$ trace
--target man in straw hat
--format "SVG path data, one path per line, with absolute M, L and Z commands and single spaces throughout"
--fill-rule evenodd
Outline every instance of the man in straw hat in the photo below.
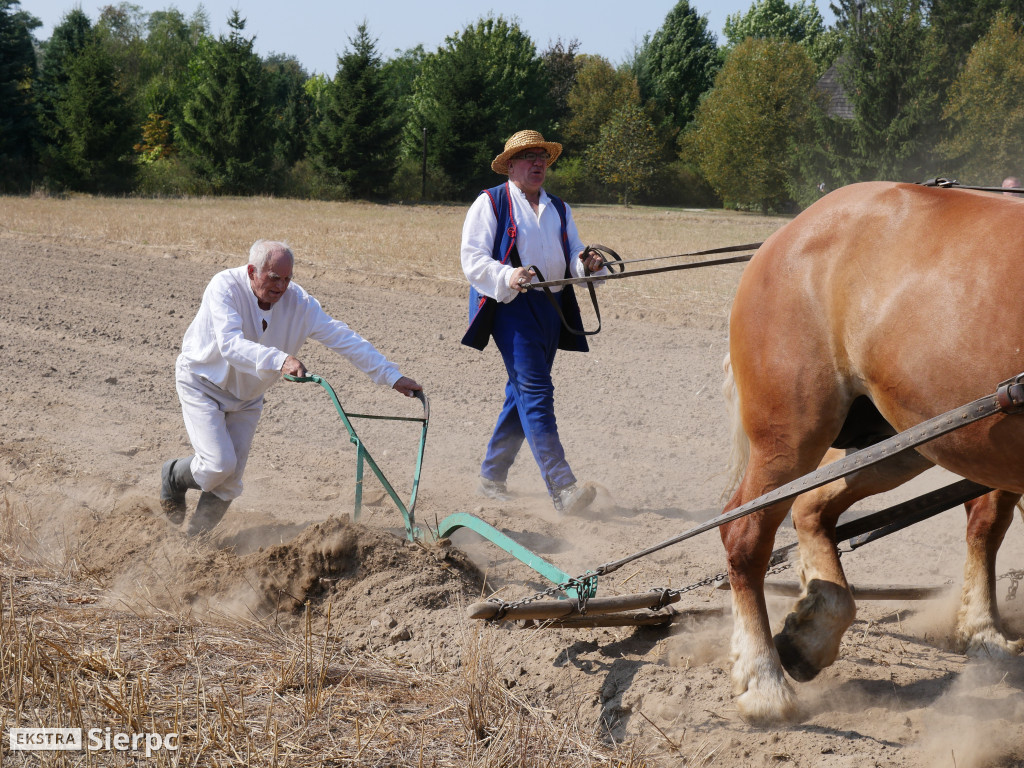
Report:
M 551 371 L 557 349 L 588 351 L 585 337 L 564 332 L 557 309 L 543 292 L 526 288 L 539 274 L 546 280 L 607 273 L 600 256 L 581 243 L 570 207 L 543 189 L 547 170 L 561 154 L 561 144 L 547 141 L 537 131 L 523 130 L 512 135 L 490 166 L 497 173 L 508 176 L 508 181 L 481 193 L 468 211 L 462 234 L 461 263 L 470 285 L 470 327 L 461 342 L 482 350 L 492 335 L 508 372 L 504 403 L 481 467 L 480 492 L 494 500 L 509 500 L 505 478 L 525 438 L 530 446 L 555 507 L 561 513 L 577 513 L 590 505 L 595 497 L 595 487 L 578 483 L 564 455 L 555 420 Z M 568 323 L 575 328 L 580 328 L 580 312 L 571 287 L 552 288 Z

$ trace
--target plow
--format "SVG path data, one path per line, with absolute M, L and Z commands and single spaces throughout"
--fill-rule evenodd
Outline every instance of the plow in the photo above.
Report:
M 401 514 L 407 539 L 413 542 L 431 542 L 449 539 L 454 532 L 465 528 L 524 564 L 551 585 L 547 588 L 516 600 L 505 601 L 494 598 L 469 605 L 468 618 L 490 622 L 521 622 L 548 627 L 663 626 L 683 615 L 674 607 L 686 593 L 703 588 L 729 589 L 728 574 L 719 572 L 682 588 L 657 588 L 644 593 L 606 596 L 599 595 L 599 580 L 637 560 L 893 458 L 991 416 L 1019 414 L 1024 408 L 1024 373 L 993 385 L 992 393 L 930 418 L 908 429 L 864 447 L 713 518 L 637 552 L 593 567 L 574 577 L 476 515 L 463 512 L 452 513 L 431 527 L 417 523 L 415 509 L 430 417 L 427 396 L 417 392 L 424 410 L 421 418 L 347 413 L 331 386 L 321 376 L 285 377 L 293 382 L 318 384 L 328 394 L 356 448 L 356 477 L 353 519 L 360 519 L 364 472 L 369 467 Z M 839 522 L 834 535 L 840 554 L 849 553 L 992 491 L 990 487 L 965 479 L 888 508 Z M 353 426 L 355 419 L 387 419 L 420 423 L 421 429 L 410 494 L 406 501 L 384 474 Z M 600 331 L 600 314 L 593 286 L 595 281 L 621 279 L 628 276 L 743 262 L 753 258 L 753 253 L 626 271 L 627 263 L 757 250 L 760 242 L 663 257 L 625 261 L 605 246 L 590 246 L 601 254 L 610 273 L 597 276 L 546 281 L 541 274 L 528 288 L 548 292 L 555 286 L 587 284 L 598 323 L 596 331 L 568 328 L 574 334 L 591 335 Z M 852 587 L 853 597 L 880 600 L 915 600 L 937 597 L 946 588 L 899 585 Z M 796 543 L 773 550 L 767 575 L 779 573 L 792 565 L 798 553 Z M 765 591 L 798 597 L 803 587 L 796 582 L 765 583 Z M 1013 597 L 1024 573 L 1015 569 L 997 578 L 1010 580 L 1009 598 Z

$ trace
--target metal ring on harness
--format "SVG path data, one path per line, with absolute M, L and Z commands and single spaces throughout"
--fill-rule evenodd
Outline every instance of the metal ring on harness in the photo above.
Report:
M 625 272 L 625 266 L 621 257 L 612 249 L 606 246 L 599 244 L 594 244 L 584 248 L 584 253 L 588 253 L 592 251 L 598 252 L 602 257 L 602 268 L 607 268 L 610 273 L 614 274 L 616 269 L 620 272 Z M 610 262 L 605 256 L 609 256 L 613 259 Z M 592 274 L 588 268 L 587 275 Z
M 598 334 L 601 329 L 601 317 L 595 289 L 592 282 L 588 282 L 587 286 L 591 299 L 592 304 L 598 323 L 597 329 L 591 331 L 574 329 L 568 322 L 563 312 L 560 300 L 555 298 L 554 294 L 548 286 L 540 286 L 546 296 L 551 303 L 558 315 L 564 328 L 573 335 L 580 336 L 590 336 Z M 539 268 L 535 266 L 526 267 L 535 273 L 541 283 L 547 282 Z

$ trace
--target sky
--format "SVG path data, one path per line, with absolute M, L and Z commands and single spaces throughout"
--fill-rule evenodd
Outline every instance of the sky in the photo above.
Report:
M 246 36 L 255 36 L 255 50 L 264 57 L 272 52 L 294 55 L 310 73 L 334 74 L 338 55 L 344 52 L 360 24 L 364 22 L 383 59 L 422 43 L 429 53 L 442 45 L 447 36 L 456 34 L 482 17 L 492 14 L 516 19 L 541 52 L 560 39 L 565 43 L 577 39 L 582 53 L 600 54 L 616 65 L 627 59 L 644 37 L 657 31 L 677 0 L 519 0 L 511 4 L 492 4 L 484 0 L 445 0 L 430 5 L 419 0 L 377 0 L 358 2 L 343 0 L 202 0 L 213 34 L 227 33 L 227 19 L 235 8 L 247 21 Z M 78 6 L 95 22 L 101 8 L 117 0 L 21 0 L 21 7 L 44 22 L 34 33 L 38 40 L 48 39 L 65 14 Z M 691 6 L 708 18 L 708 28 L 722 43 L 726 15 L 748 10 L 755 0 L 690 0 Z M 129 0 L 147 12 L 176 7 L 188 17 L 200 6 L 200 0 Z M 826 25 L 834 21 L 826 0 L 816 0 Z

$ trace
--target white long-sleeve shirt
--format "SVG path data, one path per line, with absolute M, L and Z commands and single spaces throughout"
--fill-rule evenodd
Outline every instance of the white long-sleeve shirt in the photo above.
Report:
M 469 209 L 463 227 L 461 247 L 461 261 L 464 273 L 472 286 L 481 294 L 506 304 L 520 294 L 509 286 L 509 280 L 514 267 L 510 264 L 502 264 L 493 258 L 492 253 L 497 223 L 489 195 L 480 194 Z M 508 186 L 513 208 L 513 214 L 517 227 L 516 245 L 523 267 L 537 266 L 546 280 L 558 280 L 564 277 L 565 263 L 561 242 L 560 218 L 546 191 L 541 190 L 538 212 L 534 212 L 524 192 L 510 182 Z M 585 247 L 580 239 L 570 206 L 566 205 L 566 230 L 572 275 L 576 277 L 584 277 L 584 265 L 578 257 Z M 552 291 L 557 292 L 561 287 L 552 287 Z
M 205 290 L 199 311 L 184 335 L 178 367 L 202 377 L 242 401 L 257 399 L 282 376 L 281 369 L 288 355 L 296 356 L 308 337 L 318 341 L 347 359 L 376 383 L 391 386 L 402 376 L 397 366 L 390 362 L 369 342 L 353 331 L 344 323 L 329 316 L 315 299 L 296 283 L 291 283 L 278 302 L 266 311 L 260 309 L 248 276 L 247 265 L 221 271 L 213 277 Z

